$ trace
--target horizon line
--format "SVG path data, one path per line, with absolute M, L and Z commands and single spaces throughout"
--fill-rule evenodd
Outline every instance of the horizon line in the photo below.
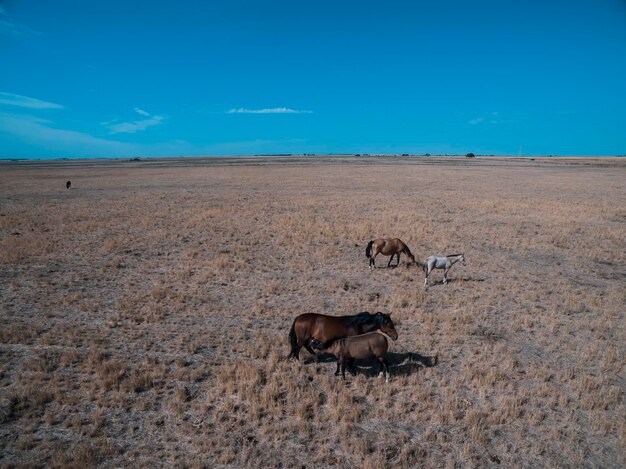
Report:
M 252 158 L 275 157 L 287 158 L 294 157 L 324 157 L 331 156 L 354 157 L 418 157 L 422 158 L 437 157 L 487 158 L 516 158 L 520 159 L 545 158 L 626 158 L 626 154 L 616 155 L 569 155 L 547 154 L 525 155 L 503 154 L 474 154 L 474 157 L 469 157 L 465 154 L 439 153 L 435 154 L 425 153 L 287 153 L 281 152 L 279 153 L 245 154 L 227 155 L 186 155 L 152 156 L 129 156 L 125 157 L 115 156 L 110 157 L 104 156 L 91 157 L 77 156 L 51 157 L 0 157 L 0 161 L 7 161 L 11 162 L 24 161 L 56 161 L 79 160 L 115 160 L 138 161 L 145 159 L 209 158 Z

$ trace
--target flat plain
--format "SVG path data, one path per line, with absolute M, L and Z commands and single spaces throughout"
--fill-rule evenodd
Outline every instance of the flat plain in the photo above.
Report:
M 624 467 L 626 434 L 625 378 L 626 230 L 626 158 L 518 158 L 336 157 L 110 160 L 0 163 L 0 466 L 5 467 L 520 467 Z M 288 331 L 295 316 L 305 312 L 344 315 L 365 311 L 390 313 L 400 337 L 390 346 L 391 383 L 378 379 L 376 363 L 362 362 L 346 381 L 333 376 L 335 362 L 316 360 L 303 349 L 300 362 L 288 361 Z M 424 288 L 422 271 L 402 257 L 400 267 L 388 269 L 386 256 L 376 258 L 378 268 L 370 273 L 364 252 L 368 240 L 379 237 L 400 237 L 420 260 L 432 254 L 465 253 L 467 265 L 454 265 L 444 286 L 438 270 Z

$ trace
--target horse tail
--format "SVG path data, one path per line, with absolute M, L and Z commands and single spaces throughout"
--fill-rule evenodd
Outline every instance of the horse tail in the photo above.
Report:
M 292 326 L 289 333 L 289 340 L 291 348 L 291 351 L 287 358 L 287 359 L 294 358 L 298 361 L 298 355 L 297 336 L 295 330 L 296 317 L 293 322 Z
M 371 258 L 371 256 L 372 246 L 374 241 L 372 239 L 368 244 L 366 248 L 365 254 L 367 258 Z

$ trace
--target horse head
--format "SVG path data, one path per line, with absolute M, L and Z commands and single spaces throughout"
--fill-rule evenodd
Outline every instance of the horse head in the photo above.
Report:
M 374 316 L 375 320 L 381 331 L 387 335 L 393 340 L 397 340 L 398 336 L 395 326 L 391 318 L 390 319 L 390 314 L 385 314 L 381 312 L 377 312 Z
M 463 253 L 462 255 L 461 253 L 460 258 L 460 260 L 463 265 L 466 266 L 466 260 Z
M 332 339 L 326 343 L 322 343 L 314 338 L 309 341 L 309 346 L 314 350 L 316 355 L 323 353 L 329 353 L 337 356 L 341 348 L 341 338 L 337 339 Z
M 414 255 L 412 253 L 408 247 L 409 246 L 407 246 L 403 244 L 404 248 L 403 248 L 402 252 L 409 257 L 414 264 L 416 263 Z
M 311 338 L 309 342 L 309 346 L 315 350 L 318 351 L 322 351 L 324 347 L 324 344 L 323 344 L 314 338 Z

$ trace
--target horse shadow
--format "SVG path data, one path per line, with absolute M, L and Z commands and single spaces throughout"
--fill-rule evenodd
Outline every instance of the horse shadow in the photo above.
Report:
M 423 355 L 417 352 L 389 352 L 386 357 L 389 365 L 390 373 L 393 375 L 397 375 L 408 376 L 424 368 L 430 368 L 438 365 L 439 360 L 438 355 L 431 356 Z M 373 368 L 374 373 L 378 373 L 378 368 Z
M 386 356 L 391 376 L 395 375 L 408 376 L 419 371 L 420 369 L 433 367 L 438 365 L 439 360 L 437 355 L 431 356 L 422 355 L 417 352 L 407 352 L 401 353 L 393 352 L 389 352 Z M 361 359 L 355 360 L 353 369 L 351 370 L 347 367 L 348 371 L 353 375 L 360 374 L 370 377 L 377 376 L 380 371 L 380 365 L 376 359 L 372 358 L 368 359 Z M 325 353 L 321 353 L 316 356 L 307 357 L 304 361 L 305 364 L 318 363 L 336 363 L 336 359 L 334 355 Z
M 463 277 L 456 277 L 452 278 L 448 278 L 447 282 L 448 284 L 452 283 L 465 282 L 483 282 L 487 279 L 483 278 Z M 429 280 L 428 287 L 438 286 L 441 285 L 446 285 L 443 283 L 443 279 L 437 280 Z
M 327 363 L 336 362 L 337 360 L 335 356 L 331 354 L 327 353 L 320 353 L 313 355 L 309 355 L 301 360 L 304 364 L 323 363 Z
M 392 264 L 387 266 L 387 265 L 383 266 L 383 265 L 374 266 L 374 269 L 381 270 L 390 270 L 394 269 L 403 268 L 406 270 L 412 270 L 413 268 L 413 264 L 405 263 L 407 262 L 403 262 L 400 264 Z

